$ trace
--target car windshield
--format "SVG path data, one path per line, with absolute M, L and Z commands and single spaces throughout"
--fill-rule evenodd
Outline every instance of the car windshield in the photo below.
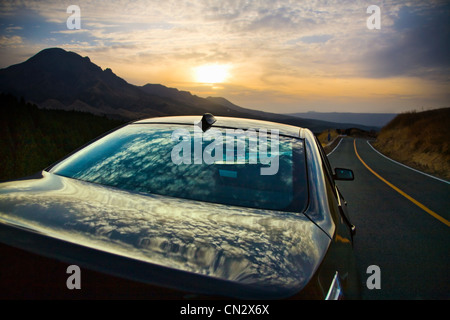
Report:
M 205 132 L 195 125 L 155 124 L 130 124 L 111 133 L 75 153 L 49 170 L 54 174 L 135 192 L 151 193 L 180 198 L 231 205 L 264 209 L 299 212 L 305 209 L 308 197 L 307 192 L 306 172 L 303 140 L 281 135 L 271 130 L 239 130 L 215 127 Z

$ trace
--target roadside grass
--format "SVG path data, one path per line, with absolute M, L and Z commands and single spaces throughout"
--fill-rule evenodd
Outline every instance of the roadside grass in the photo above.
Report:
M 322 146 L 323 147 L 324 147 L 331 142 L 338 136 L 340 135 L 337 130 L 333 129 L 329 129 L 331 130 L 326 130 L 320 133 L 317 137 Z M 328 141 L 328 135 L 330 139 Z
M 450 108 L 443 108 L 434 110 L 419 112 L 409 112 L 400 114 L 389 123 L 380 131 L 376 140 L 373 145 L 378 151 L 395 160 L 409 166 L 442 178 L 450 181 Z

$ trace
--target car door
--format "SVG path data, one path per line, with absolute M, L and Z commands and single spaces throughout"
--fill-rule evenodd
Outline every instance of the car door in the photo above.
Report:
M 347 203 L 335 182 L 334 175 L 335 177 L 335 173 L 330 164 L 328 158 L 325 153 L 323 148 L 316 137 L 316 143 L 320 154 L 327 180 L 331 184 L 334 191 L 333 194 L 338 204 L 339 209 L 339 213 L 349 231 L 351 235 L 352 241 L 356 231 L 356 227 L 351 223 L 348 212 Z

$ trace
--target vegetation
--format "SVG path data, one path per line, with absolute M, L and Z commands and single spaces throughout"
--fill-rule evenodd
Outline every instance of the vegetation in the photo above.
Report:
M 357 128 L 348 128 L 346 129 L 329 129 L 317 134 L 317 137 L 322 146 L 327 154 L 333 150 L 339 143 L 341 139 L 341 136 L 347 136 L 371 139 L 375 138 L 377 133 L 374 130 L 368 131 Z
M 74 111 L 50 110 L 38 109 L 37 106 L 18 99 L 12 95 L 0 94 L 0 180 L 5 180 L 17 178 L 33 174 L 43 169 L 98 136 L 122 124 L 122 121 L 114 120 L 86 113 Z
M 419 112 L 412 112 L 401 114 L 395 118 L 381 130 L 374 145 L 379 151 L 395 160 L 428 173 L 450 180 L 450 107 L 441 109 Z
M 317 137 L 322 146 L 324 147 L 327 145 L 328 145 L 341 134 L 341 130 L 331 129 L 327 129 L 329 130 L 326 130 L 317 135 Z

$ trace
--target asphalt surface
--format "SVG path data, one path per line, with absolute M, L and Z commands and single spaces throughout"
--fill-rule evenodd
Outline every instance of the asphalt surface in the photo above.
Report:
M 393 162 L 374 151 L 365 139 L 357 139 L 346 137 L 328 157 L 332 166 L 353 169 L 355 176 L 354 181 L 337 181 L 338 187 L 348 203 L 349 214 L 352 222 L 357 227 L 354 247 L 360 273 L 363 299 L 374 300 L 450 299 L 450 219 L 450 184 L 427 176 Z M 373 281 L 373 272 L 367 269 L 372 265 L 378 266 L 380 271 L 380 289 L 368 289 L 367 280 Z M 377 174 L 392 186 L 383 181 L 368 169 L 361 160 Z M 360 158 L 356 155 L 355 146 Z

